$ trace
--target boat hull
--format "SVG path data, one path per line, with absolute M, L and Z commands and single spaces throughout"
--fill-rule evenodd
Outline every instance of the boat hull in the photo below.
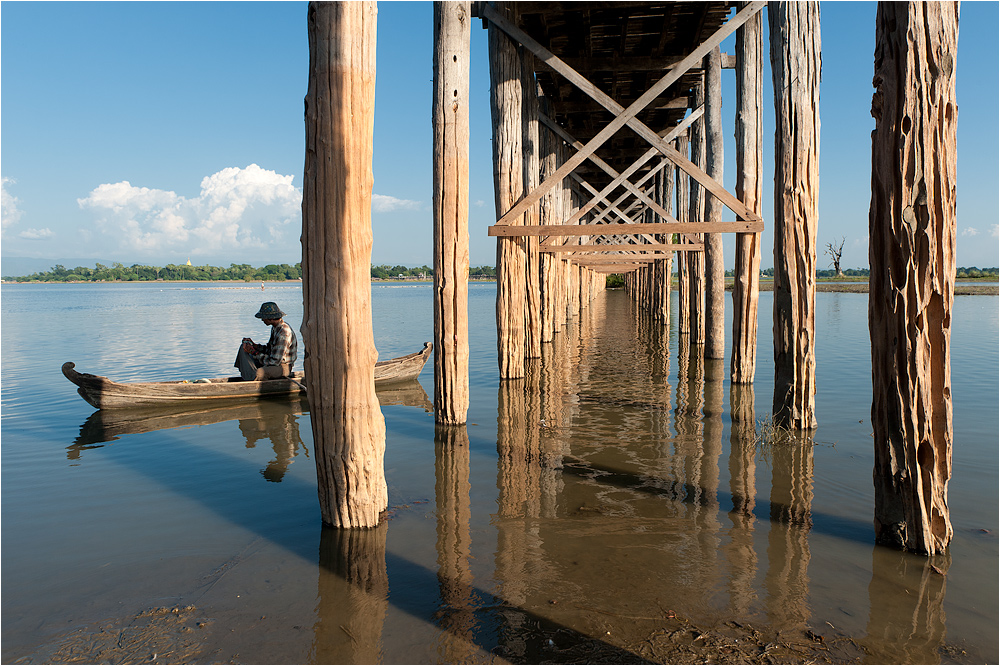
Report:
M 267 399 L 280 399 L 299 398 L 305 396 L 304 373 L 293 373 L 292 377 L 260 381 L 243 381 L 238 377 L 213 378 L 203 382 L 176 381 L 166 382 L 116 382 L 103 376 L 77 372 L 74 363 L 68 362 L 62 365 L 62 373 L 78 388 L 78 393 L 89 403 L 99 409 L 114 409 L 138 407 L 181 405 L 188 403 L 229 402 L 233 403 Z M 382 388 L 416 379 L 432 352 L 432 345 L 427 342 L 419 352 L 377 363 L 375 367 L 374 378 L 376 387 Z

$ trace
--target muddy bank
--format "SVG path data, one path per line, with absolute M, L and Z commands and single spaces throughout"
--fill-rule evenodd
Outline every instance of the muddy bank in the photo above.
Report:
M 840 664 L 868 663 L 888 656 L 828 624 L 821 628 L 774 629 L 765 625 L 729 620 L 712 627 L 700 626 L 672 611 L 666 610 L 654 616 L 622 618 L 608 615 L 596 638 L 546 622 L 522 627 L 521 650 L 512 654 L 503 646 L 495 647 L 491 658 L 485 655 L 470 663 L 609 664 L 776 664 L 799 663 Z M 188 606 L 151 608 L 132 616 L 96 622 L 54 638 L 52 642 L 10 663 L 103 664 L 145 664 L 256 663 L 253 655 L 233 651 L 231 642 L 224 648 L 216 630 L 227 625 L 226 618 L 210 619 L 205 609 Z M 967 653 L 958 646 L 944 645 L 937 651 L 942 663 L 969 663 Z

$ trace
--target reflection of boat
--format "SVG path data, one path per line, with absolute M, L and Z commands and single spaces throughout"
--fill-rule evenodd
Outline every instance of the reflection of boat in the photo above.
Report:
M 165 407 L 143 407 L 126 410 L 99 410 L 92 413 L 80 428 L 80 433 L 73 445 L 69 447 L 69 458 L 76 459 L 81 450 L 98 447 L 103 443 L 117 440 L 120 436 L 150 432 L 163 429 L 192 427 L 236 420 L 242 421 L 255 420 L 263 423 L 281 420 L 287 416 L 308 413 L 309 406 L 303 395 L 299 394 L 288 400 L 275 401 L 265 400 L 239 404 L 215 403 L 197 404 L 192 409 L 191 402 Z M 419 407 L 428 412 L 433 412 L 433 405 L 423 388 L 415 379 L 385 387 L 377 386 L 376 394 L 382 406 L 397 405 Z
M 238 377 L 222 377 L 193 382 L 183 381 L 119 383 L 102 376 L 76 372 L 74 363 L 68 362 L 62 365 L 62 373 L 78 387 L 78 392 L 89 403 L 98 409 L 170 405 L 206 401 L 224 401 L 228 402 L 254 400 L 266 397 L 292 397 L 304 393 L 303 381 L 304 373 L 293 373 L 293 377 L 261 381 L 243 381 Z M 420 352 L 376 363 L 374 373 L 376 389 L 387 386 L 416 379 L 431 354 L 432 345 L 427 341 Z

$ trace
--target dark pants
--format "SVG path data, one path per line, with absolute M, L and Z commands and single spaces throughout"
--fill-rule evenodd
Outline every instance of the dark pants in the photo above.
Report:
M 291 375 L 291 369 L 288 364 L 283 364 L 276 366 L 261 366 L 245 351 L 241 344 L 233 367 L 239 368 L 242 379 L 246 381 L 260 381 L 268 379 L 274 379 Z

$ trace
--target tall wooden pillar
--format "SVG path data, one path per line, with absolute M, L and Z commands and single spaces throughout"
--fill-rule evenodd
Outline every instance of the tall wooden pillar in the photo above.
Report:
M 690 308 L 691 290 L 689 276 L 690 270 L 686 252 L 682 252 L 678 258 L 678 334 L 685 335 L 690 335 Z M 676 169 L 677 217 L 678 222 L 684 223 L 689 221 L 689 177 L 683 169 Z M 689 140 L 686 133 L 678 137 L 676 141 L 676 149 L 683 155 L 687 156 Z
M 496 216 L 498 220 L 523 196 L 522 109 L 521 59 L 517 47 L 503 31 L 491 24 L 488 28 L 495 201 Z M 526 241 L 524 237 L 497 237 L 497 285 L 496 308 L 499 376 L 502 380 L 524 377 L 525 341 Z M 510 18 L 513 12 L 512 2 L 496 2 L 496 10 Z M 519 216 L 511 224 L 524 224 L 523 216 Z
M 541 319 L 541 343 L 552 342 L 557 328 L 555 319 L 557 258 L 553 253 L 540 253 L 541 282 L 540 299 Z M 558 166 L 556 145 L 559 140 L 549 129 L 539 127 L 539 136 L 540 158 L 539 165 L 540 173 L 539 178 L 543 181 L 554 173 Z M 553 188 L 539 200 L 539 224 L 558 224 L 562 220 L 556 221 L 556 210 L 557 188 Z M 550 109 L 546 99 L 539 94 L 539 110 L 549 116 Z
M 374 527 L 387 506 L 387 489 L 384 472 L 385 425 L 374 387 L 374 367 L 377 357 L 372 328 L 370 268 L 372 242 L 371 213 L 377 10 L 375 2 L 310 3 L 308 10 L 310 66 L 305 118 L 306 144 L 302 210 L 303 338 L 307 352 L 304 363 L 315 447 L 319 498 L 323 523 L 338 527 Z
M 956 231 L 956 154 L 957 110 L 955 88 L 959 9 L 957 3 L 879 3 L 877 12 L 873 114 L 877 124 L 872 136 L 872 196 L 870 210 L 870 269 L 869 324 L 872 346 L 875 513 L 876 541 L 908 550 L 931 554 L 943 553 L 953 535 L 947 502 L 947 485 L 950 478 L 953 434 L 950 370 L 950 326 L 954 292 Z
M 690 344 L 704 344 L 705 340 L 705 256 L 704 252 L 687 252 L 687 256 L 690 288 Z M 691 125 L 690 152 L 690 160 L 701 169 L 705 168 L 705 143 L 704 115 Z M 690 179 L 689 222 L 704 222 L 704 207 L 706 192 L 703 186 L 692 178 Z M 692 107 L 697 108 L 704 103 L 704 86 L 700 84 L 695 88 Z
M 521 49 L 521 72 L 523 109 L 522 114 L 523 148 L 522 167 L 525 192 L 532 192 L 539 184 L 540 159 L 537 85 L 534 76 L 534 56 L 526 49 Z M 538 236 L 530 236 L 526 238 L 525 315 L 525 326 L 526 330 L 525 353 L 527 358 L 540 358 L 542 337 L 541 308 L 541 269 Z M 540 205 L 537 201 L 524 214 L 525 225 L 539 225 L 539 211 Z
M 775 381 L 773 411 L 777 423 L 796 429 L 811 429 L 817 427 L 815 411 L 815 276 L 819 181 L 819 89 L 821 69 L 820 40 L 820 11 L 818 2 L 779 2 L 768 4 L 772 76 L 775 99 L 774 326 Z
M 706 359 L 723 359 L 725 351 L 725 272 L 722 233 L 706 233 L 704 237 L 705 277 L 705 347 L 704 354 Z M 722 185 L 723 182 L 723 134 L 721 114 L 722 96 L 721 73 L 721 51 L 717 46 L 703 59 L 705 75 L 705 96 L 706 173 Z M 722 222 L 722 201 L 706 192 L 704 206 L 706 222 Z
M 466 422 L 469 400 L 468 283 L 469 259 L 468 213 L 469 209 L 469 82 L 471 13 L 469 0 L 434 2 L 434 93 L 432 113 L 433 137 L 434 311 L 434 401 L 436 422 L 444 424 L 462 424 Z
M 763 104 L 762 67 L 762 14 L 758 12 L 736 31 L 736 196 L 752 212 L 759 215 L 761 211 L 763 173 L 762 152 L 763 146 L 761 112 Z M 760 234 L 738 233 L 736 237 L 735 266 L 733 292 L 733 335 L 730 370 L 730 381 L 735 384 L 753 384 L 755 372 L 760 264 Z
M 665 326 L 669 326 L 670 320 L 670 301 L 672 274 L 672 254 L 668 254 L 666 258 L 657 262 L 658 279 L 657 290 L 657 317 Z M 674 168 L 673 163 L 668 163 L 660 173 L 655 177 L 656 189 L 658 203 L 669 213 L 671 213 L 674 195 Z M 659 242 L 667 243 L 672 240 L 672 235 L 662 235 L 658 237 Z

